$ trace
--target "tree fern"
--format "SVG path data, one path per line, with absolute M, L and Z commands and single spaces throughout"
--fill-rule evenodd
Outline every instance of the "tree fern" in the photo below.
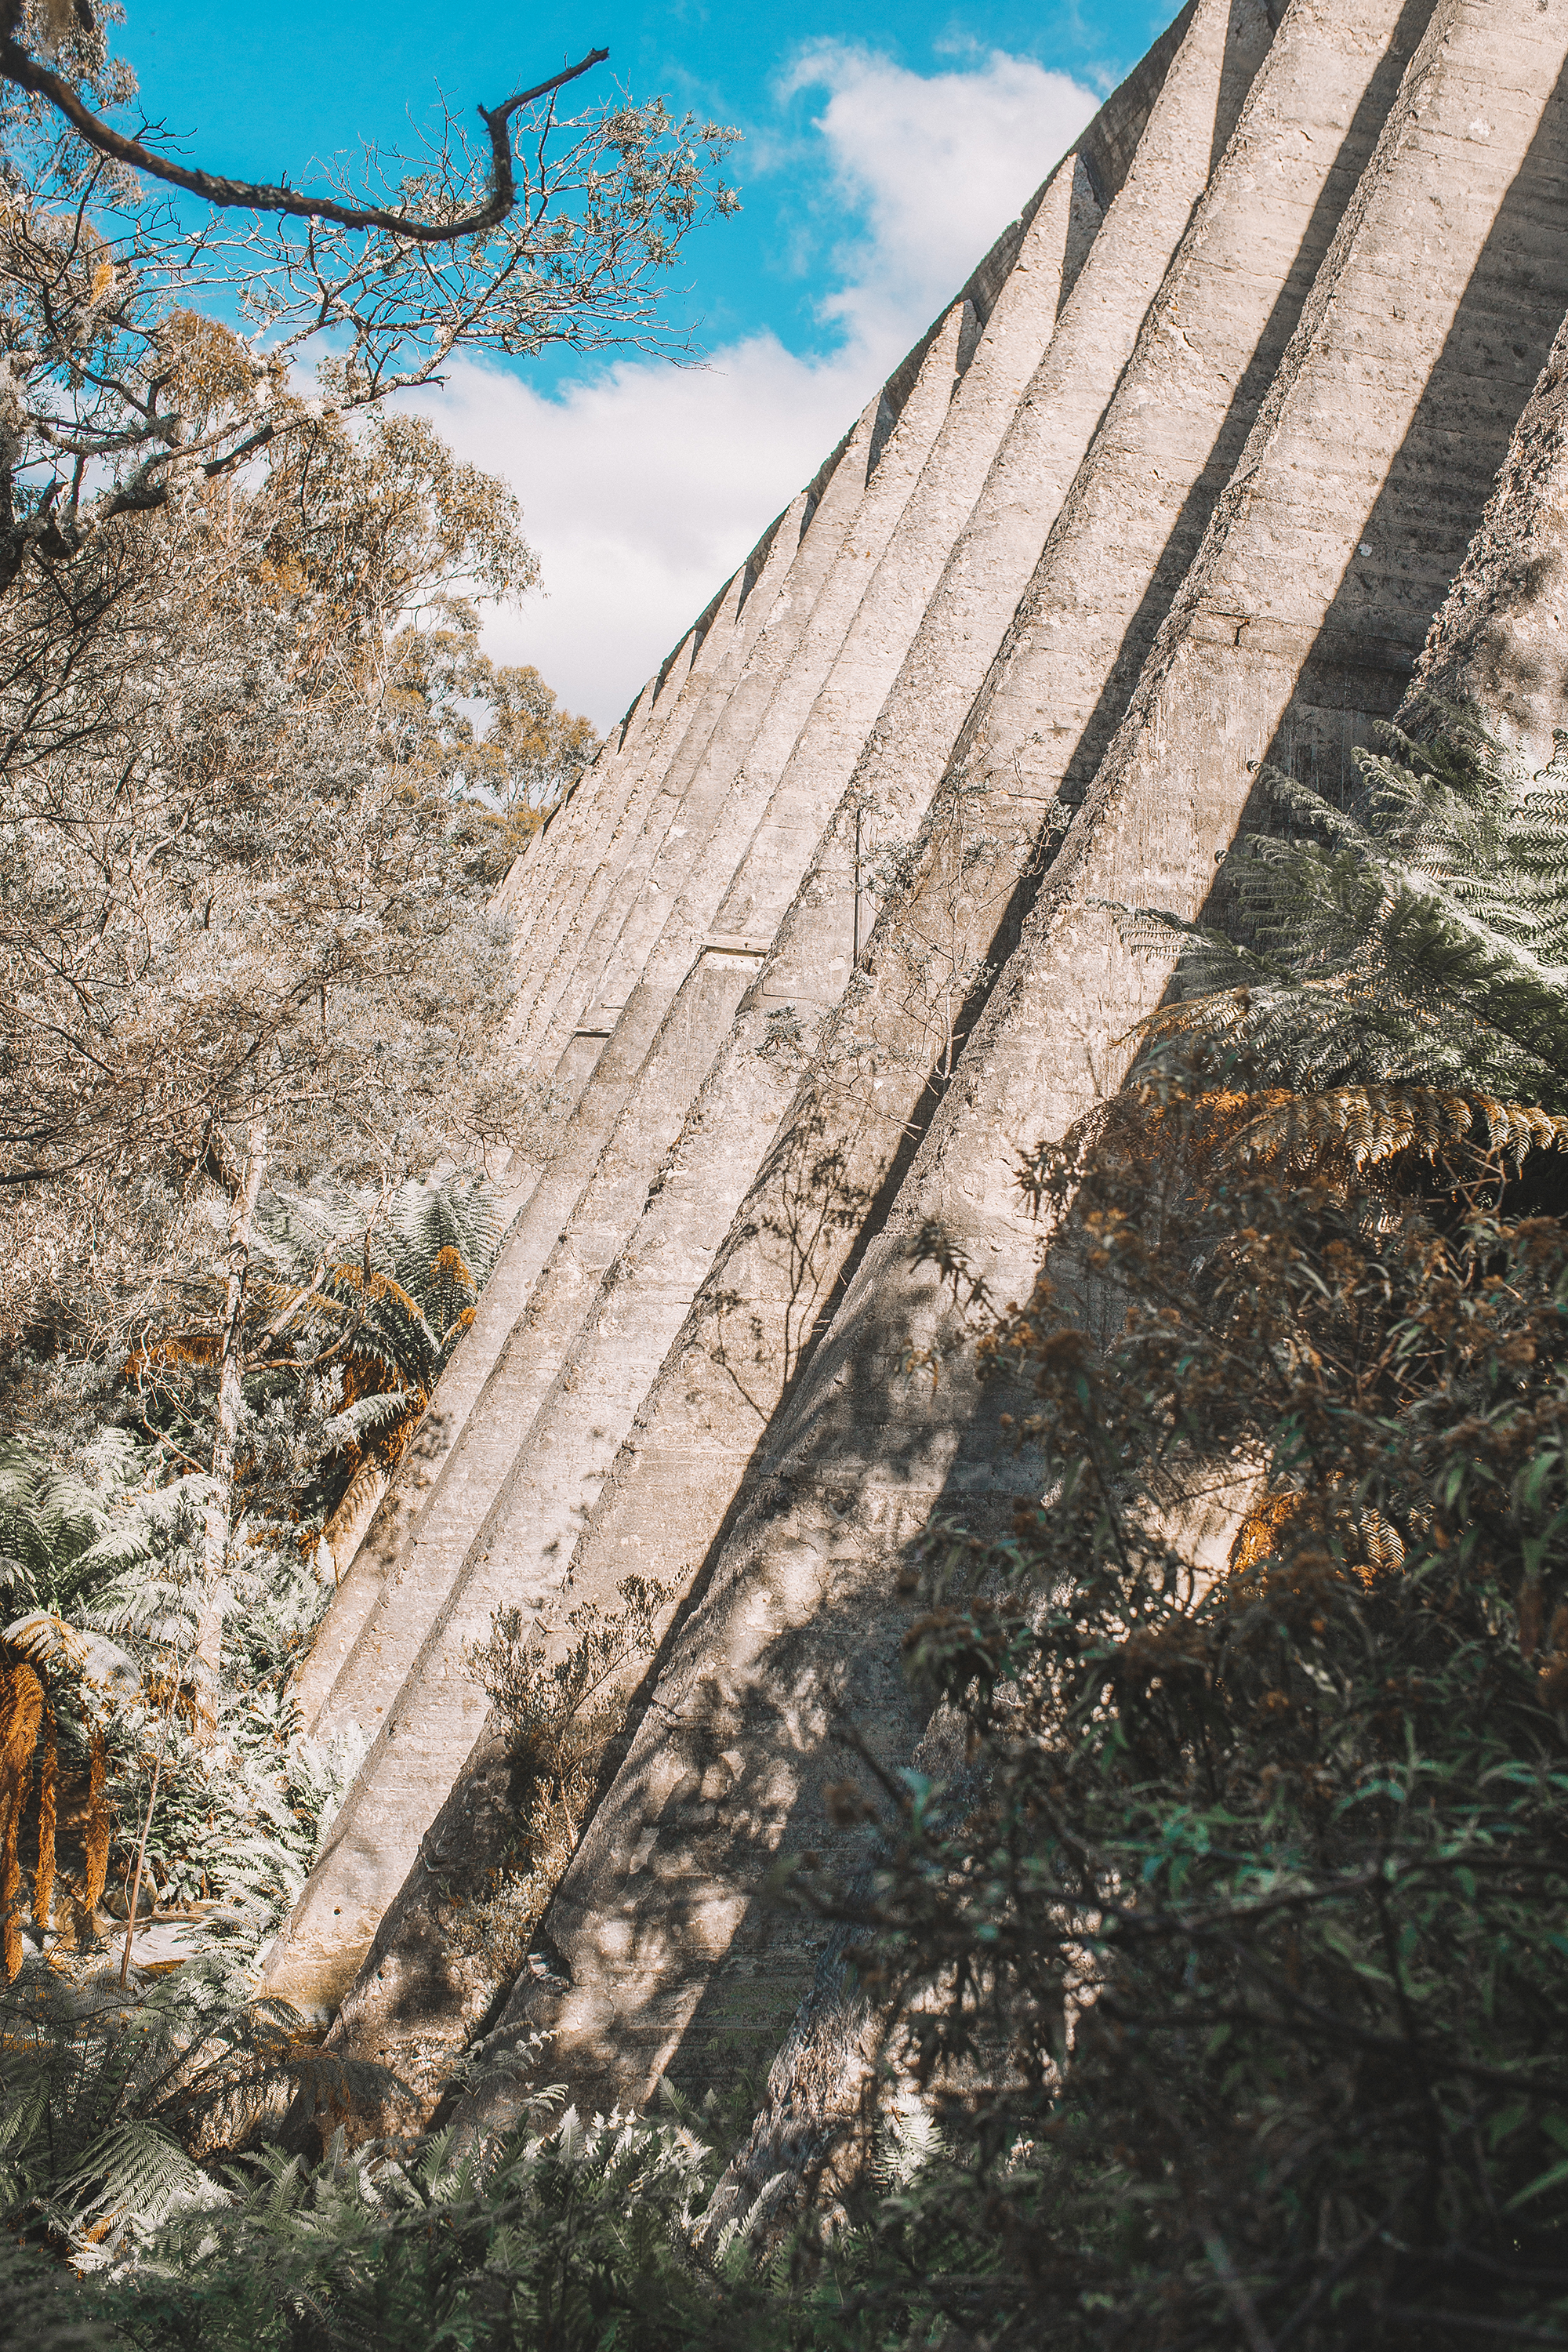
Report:
M 186 2144 L 200 2138 L 203 2117 L 216 2110 L 253 2105 L 297 2075 L 309 2056 L 297 2047 L 298 2021 L 279 2003 L 251 2003 L 224 1964 L 209 1959 L 124 1995 L 104 1982 L 74 1987 L 35 1961 L 0 1998 L 0 2185 L 7 2225 L 45 2224 L 90 2260 L 126 2230 L 143 2231 L 163 2223 L 178 2206 L 208 2200 L 210 2191 Z
M 308 1192 L 276 1191 L 262 1202 L 257 1222 L 267 1265 L 256 1296 L 272 1343 L 271 1369 L 330 1368 L 340 1386 L 341 1406 L 323 1424 L 320 1439 L 329 1449 L 356 1458 L 372 1440 L 377 1454 L 394 1461 L 471 1315 L 500 1241 L 500 1221 L 492 1193 L 479 1181 L 460 1178 L 407 1182 L 386 1197 L 319 1187 Z
M 1242 1137 L 1247 1149 L 1303 1160 L 1340 1154 L 1361 1167 L 1408 1150 L 1437 1158 L 1480 1133 L 1488 1149 L 1515 1160 L 1531 1147 L 1563 1142 L 1568 1117 L 1568 738 L 1544 772 L 1528 777 L 1468 714 L 1459 713 L 1447 733 L 1423 742 L 1387 728 L 1385 751 L 1357 751 L 1358 788 L 1348 811 L 1276 770 L 1262 774 L 1285 834 L 1255 835 L 1233 853 L 1224 871 L 1230 928 L 1188 922 L 1163 908 L 1117 909 L 1123 937 L 1134 947 L 1168 949 L 1173 932 L 1183 940 L 1170 1002 L 1144 1027 L 1149 1046 L 1173 1040 L 1224 1053 L 1258 1089 L 1283 1095 Z

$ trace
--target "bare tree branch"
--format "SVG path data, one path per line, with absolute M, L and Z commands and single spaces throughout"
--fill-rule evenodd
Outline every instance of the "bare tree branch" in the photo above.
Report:
M 374 229 L 425 245 L 452 244 L 498 226 L 514 207 L 516 195 L 510 133 L 510 120 L 519 109 L 563 88 L 608 58 L 607 48 L 592 48 L 581 61 L 492 109 L 478 107 L 489 136 L 492 155 L 490 195 L 484 205 L 447 223 L 430 223 L 403 213 L 346 205 L 331 197 L 304 194 L 276 184 L 248 183 L 185 167 L 114 130 L 85 106 L 65 80 L 35 60 L 9 30 L 0 39 L 0 75 L 53 105 L 90 145 L 107 157 L 200 196 L 218 208 L 268 212 L 313 220 L 323 219 L 353 230 Z M 15 23 L 20 13 L 14 0 L 9 14 Z

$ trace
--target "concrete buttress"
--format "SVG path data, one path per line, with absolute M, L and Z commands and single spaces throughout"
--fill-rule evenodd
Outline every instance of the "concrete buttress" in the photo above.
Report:
M 954 732 L 985 670 L 988 643 L 1004 628 L 1094 433 L 1205 183 L 1271 39 L 1268 18 L 1254 0 L 1200 0 L 1156 100 L 1132 162 L 1001 445 L 901 672 L 930 673 L 939 634 L 952 670 L 972 674 L 968 695 L 947 697 Z M 318 2006 L 341 1997 L 483 1723 L 482 1701 L 461 1663 L 464 1644 L 481 1633 L 497 1598 L 543 1596 L 533 1563 L 542 1554 L 547 1589 L 555 1586 L 574 1528 L 559 1518 L 583 1494 L 570 1475 L 552 1480 L 552 1525 L 519 1547 L 495 1530 L 510 1499 L 508 1470 L 521 1431 L 507 1431 L 494 1444 L 480 1495 L 501 1493 L 483 1525 L 459 1495 L 455 1456 L 447 1463 L 442 1502 L 426 1512 L 417 1607 L 402 1608 L 413 1562 L 408 1548 L 317 1717 L 322 1729 L 366 1722 L 371 1704 L 382 1709 L 373 1747 L 334 1825 L 331 1845 L 268 1960 L 268 1983 L 293 2001 Z M 626 1380 L 626 1349 L 651 1377 L 708 1262 L 688 1251 L 637 1286 L 637 1312 L 622 1316 L 623 1284 L 606 1275 L 611 1316 L 593 1333 L 592 1356 L 611 1371 L 592 1381 L 596 1411 L 563 1402 L 575 1440 L 589 1448 L 588 1478 L 603 1475 L 637 1402 L 638 1380 Z M 547 1177 L 520 1221 L 550 1245 L 546 1201 L 570 1207 L 573 1189 Z M 638 992 L 639 1033 L 652 1045 L 668 997 Z M 836 794 L 830 786 L 815 826 L 794 828 L 797 875 Z M 713 1171 L 727 1213 L 743 1188 L 731 1160 Z M 613 1039 L 588 1090 L 607 1097 L 622 1040 Z M 963 549 L 976 531 L 986 546 L 985 580 L 972 578 Z M 771 848 L 752 865 L 751 904 L 780 856 Z M 742 978 L 720 965 L 701 977 L 709 990 Z M 427 1594 L 440 1612 L 427 1633 Z M 975 625 L 987 614 L 991 640 Z
M 853 1874 L 862 1834 L 823 1803 L 846 1768 L 845 1723 L 890 1768 L 937 1754 L 900 1669 L 899 1563 L 936 1514 L 984 1527 L 1039 1483 L 968 1370 L 960 1314 L 921 1246 L 934 1230 L 996 1302 L 1026 1296 L 1053 1238 L 1025 1213 L 1016 1163 L 1116 1087 L 1170 965 L 1123 943 L 1115 902 L 1200 911 L 1267 760 L 1335 790 L 1378 720 L 1473 696 L 1537 766 L 1568 719 L 1566 618 L 1567 0 L 1193 0 L 696 625 L 497 895 L 518 922 L 517 1055 L 563 1109 L 552 1159 L 512 1179 L 516 1214 L 479 1312 L 331 1609 L 300 1685 L 319 1727 L 369 1738 L 364 1761 L 266 1971 L 268 1984 L 434 2090 L 467 2042 L 544 2028 L 580 2105 L 640 2103 L 661 2075 L 697 2092 L 768 2060 L 775 2121 L 824 2055 L 836 1958 L 820 1928 L 765 1900 L 772 1857 L 804 1846 Z M 547 1662 L 583 1604 L 611 1606 L 628 1574 L 661 1588 L 660 1631 L 585 1824 L 514 1985 L 470 1933 L 479 1881 L 508 1871 L 517 1830 L 508 1746 L 465 1659 L 500 1607 L 520 1609 Z
M 904 1367 L 953 1339 L 951 1295 L 914 1244 L 934 1221 L 1001 1299 L 1026 1295 L 1042 1245 L 1014 1183 L 1019 1143 L 1058 1135 L 1119 1078 L 1137 1016 L 1157 1003 L 1168 969 L 1123 947 L 1110 904 L 1152 902 L 1197 914 L 1221 847 L 1243 823 L 1257 761 L 1287 749 L 1300 706 L 1308 756 L 1317 756 L 1324 673 L 1374 669 L 1401 692 L 1568 299 L 1568 130 L 1558 86 L 1568 45 L 1568 10 L 1532 11 L 1503 26 L 1474 0 L 1436 7 L 1203 542 L 1144 662 L 1130 706 L 1068 831 L 896 1197 L 743 1485 L 731 1524 L 664 1658 L 638 1730 L 543 1923 L 554 1985 L 529 1976 L 513 1997 L 511 2023 L 553 2030 L 552 2059 L 587 2103 L 638 2100 L 660 2074 L 707 2084 L 776 2046 L 811 1976 L 821 1932 L 765 1909 L 763 1878 L 780 1846 L 807 1847 L 853 1868 L 853 1835 L 830 1820 L 820 1790 L 846 1769 L 832 1727 L 842 1705 L 891 1762 L 910 1757 L 920 1724 L 895 1668 L 900 1619 L 891 1572 L 900 1545 L 943 1505 L 1008 1501 L 1010 1458 L 993 1415 L 950 1352 L 939 1387 Z M 1052 635 L 1026 619 L 1006 684 L 984 716 L 984 740 L 1016 775 L 1016 742 L 1050 740 L 1037 723 L 1069 680 Z M 1419 271 L 1401 260 L 1413 214 L 1424 236 Z M 1444 466 L 1453 505 L 1433 515 L 1432 467 Z

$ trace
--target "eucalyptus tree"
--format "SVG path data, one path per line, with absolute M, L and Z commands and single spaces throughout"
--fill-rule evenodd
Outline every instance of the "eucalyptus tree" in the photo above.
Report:
M 188 163 L 135 117 L 135 77 L 109 51 L 102 17 L 84 0 L 3 0 L 0 27 L 0 588 L 28 563 L 70 564 L 117 516 L 159 509 L 196 484 L 222 479 L 324 414 L 351 414 L 434 381 L 457 351 L 528 358 L 550 347 L 667 349 L 681 340 L 660 318 L 660 293 L 689 229 L 736 204 L 720 172 L 732 132 L 619 94 L 571 114 L 561 98 L 608 57 L 600 49 L 487 109 L 477 150 L 449 108 L 412 158 L 365 149 L 353 170 L 331 165 L 315 188 L 253 184 Z
M 155 1350 L 163 1331 L 205 1332 L 213 1382 L 209 1549 L 215 1587 L 226 1538 L 254 1221 L 264 1183 L 322 1176 L 382 1195 L 444 1157 L 474 1161 L 526 1139 L 529 1097 L 493 1069 L 493 1049 L 510 984 L 507 935 L 469 865 L 474 811 L 462 792 L 469 719 L 424 659 L 411 663 L 402 618 L 422 602 L 454 636 L 471 635 L 471 616 L 441 588 L 452 567 L 500 580 L 529 561 L 505 493 L 452 462 L 422 424 L 389 417 L 361 441 L 314 448 L 326 559 L 299 529 L 299 487 L 288 467 L 267 470 L 239 496 L 121 525 L 104 566 L 119 601 L 108 627 L 42 651 L 31 678 L 60 656 L 58 740 L 35 737 L 7 772 L 0 830 L 0 1213 L 7 1240 L 0 1293 L 14 1329 L 51 1330 L 35 1348 L 112 1364 L 116 1349 Z M 0 640 L 26 631 L 36 599 L 22 586 L 0 611 Z M 408 494 L 393 525 L 391 486 Z
M 495 1055 L 509 976 L 506 932 L 485 901 L 508 842 L 593 750 L 592 730 L 560 711 L 535 672 L 498 668 L 480 651 L 474 598 L 513 593 L 537 576 L 514 499 L 388 398 L 436 381 L 453 353 L 670 345 L 658 293 L 689 229 L 734 205 L 720 173 L 729 134 L 622 98 L 567 116 L 561 95 L 604 60 L 599 51 L 487 110 L 477 152 L 449 113 L 414 162 L 372 153 L 312 190 L 251 184 L 185 164 L 134 117 L 135 83 L 89 7 L 0 5 L 0 1315 L 29 1372 L 49 1353 L 105 1367 L 171 1329 L 203 1332 L 213 1383 L 206 1575 L 216 1594 L 228 1534 L 256 1207 L 269 1182 L 322 1181 L 380 1200 L 440 1161 L 475 1166 L 526 1139 L 540 1106 Z

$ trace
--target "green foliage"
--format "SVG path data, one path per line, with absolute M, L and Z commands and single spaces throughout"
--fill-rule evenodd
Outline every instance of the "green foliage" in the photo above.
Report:
M 504 2143 L 338 2147 L 314 2173 L 268 2152 L 237 2168 L 200 2153 L 226 2065 L 253 2100 L 261 2077 L 239 2034 L 174 2117 L 137 2088 L 134 2133 L 26 2188 L 31 2210 L 81 2242 L 96 2214 L 118 2214 L 117 2264 L 82 2310 L 136 2347 L 592 2346 L 869 2352 L 890 2345 L 1024 2347 L 1458 2352 L 1473 2341 L 1568 2342 L 1568 1238 L 1557 1222 L 1393 1209 L 1205 1155 L 1206 1084 L 1163 1072 L 1142 1100 L 1136 1142 L 1110 1128 L 1086 1168 L 1043 1152 L 1029 1181 L 1064 1212 L 1050 1286 L 986 1334 L 984 1354 L 1034 1393 L 1018 1441 L 1037 1453 L 1043 1501 L 996 1543 L 952 1526 L 931 1543 L 910 1667 L 954 1718 L 966 1769 L 952 1786 L 881 1774 L 883 1844 L 869 1892 L 850 1895 L 797 1866 L 802 1896 L 853 1927 L 859 1986 L 882 2013 L 895 2077 L 878 2133 L 844 2146 L 787 2242 L 766 2219 L 700 2228 L 719 2164 L 681 2127 L 550 2121 L 547 2094 Z M 514 1723 L 521 1759 L 568 1828 L 625 1673 L 652 1636 L 659 1597 L 635 1588 L 542 1638 L 507 1617 L 470 1661 Z M 319 2057 L 273 2053 L 289 2080 Z
M 107 1525 L 103 1488 L 79 1474 L 63 1470 L 12 1437 L 0 1444 L 0 1585 L 12 1610 L 68 1610 L 94 1575 L 93 1549 Z M 101 1465 L 118 1469 L 125 1449 L 115 1443 L 117 1432 L 108 1449 L 99 1448 Z
M 0 2238 L 0 2279 L 42 2315 L 44 2352 L 84 2347 L 198 2347 L 209 2352 L 419 2352 L 447 2343 L 487 2352 L 725 2352 L 741 2337 L 760 2352 L 871 2352 L 884 2341 L 879 2319 L 860 2315 L 833 2265 L 793 2266 L 785 2253 L 763 2262 L 733 2228 L 712 2257 L 696 2251 L 721 2161 L 684 2121 L 560 2116 L 558 2087 L 525 2094 L 517 2126 L 482 2146 L 447 2131 L 414 2144 L 372 2143 L 348 2152 L 342 2132 L 314 2169 L 267 2146 L 240 2159 L 192 2158 L 219 2128 L 232 2136 L 281 2083 L 315 2080 L 331 2100 L 362 2095 L 370 2074 L 290 2038 L 286 2011 L 237 2001 L 233 1984 L 185 1971 L 142 1996 L 67 2000 L 35 1970 L 10 1995 L 0 2094 L 0 2220 L 29 2242 L 9 2254 Z M 86 2279 L 52 2278 L 30 2244 L 45 2235 L 71 2248 Z M 542 2053 L 538 2042 L 508 2063 L 531 2070 Z M 885 2168 L 890 2188 L 910 2179 L 908 2161 Z
M 960 1525 L 932 1545 L 925 1611 L 909 1634 L 910 1666 L 956 1716 L 971 1763 L 968 1797 L 910 1778 L 885 1782 L 887 1843 L 870 1902 L 848 1902 L 803 1876 L 819 1905 L 858 1924 L 858 1963 L 942 2129 L 942 2147 L 896 2195 L 863 2179 L 850 2207 L 865 2234 L 860 2284 L 898 2339 L 1011 2346 L 1290 2346 L 1293 2352 L 1432 2352 L 1478 2340 L 1568 2341 L 1568 1239 L 1559 1223 L 1468 1216 L 1445 1234 L 1420 1215 L 1209 1164 L 1201 1192 L 1182 1149 L 1205 1096 L 1165 1078 L 1165 1160 L 1108 1147 L 1089 1171 L 1048 1282 L 984 1342 L 1036 1397 L 1019 1440 L 1039 1450 L 1042 1500 L 1002 1543 L 971 1542 Z M 1115 1337 L 1097 1351 L 1082 1323 L 1093 1302 Z
M 276 1339 L 288 1329 L 294 1360 L 316 1368 L 328 1361 L 374 1367 L 392 1391 L 427 1393 L 457 1340 L 471 1320 L 473 1307 L 500 1242 L 500 1225 L 494 1193 L 482 1181 L 462 1177 L 406 1181 L 385 1196 L 321 1184 L 310 1190 L 277 1189 L 258 1204 L 256 1245 L 264 1268 L 255 1298 L 259 1338 Z M 358 1425 L 340 1421 L 331 1431 L 332 1443 L 357 1436 Z
M 319 1611 L 320 1588 L 293 1547 L 244 1546 L 222 1600 L 228 1624 L 224 1679 L 210 1735 L 199 1740 L 177 1702 L 195 1643 L 202 1594 L 200 1545 L 206 1478 L 194 1475 L 157 1486 L 155 1459 L 114 1431 L 96 1449 L 86 1475 L 63 1472 L 13 1443 L 0 1462 L 9 1599 L 31 1603 L 5 1630 L 5 1642 L 45 1676 L 68 1779 L 79 1788 L 85 1778 L 89 1733 L 105 1734 L 110 1767 L 105 1795 L 114 1823 L 108 1900 L 118 1905 L 127 1882 L 157 1759 L 159 1791 L 148 1837 L 146 1877 L 161 1906 L 219 1905 L 215 1923 L 232 1956 L 256 1948 L 295 1899 L 346 1779 L 352 1756 L 302 1737 L 296 1703 L 282 1682 Z M 68 1939 L 83 1924 L 63 1909 L 54 1924 Z
M 34 1961 L 0 1995 L 0 2209 L 10 2230 L 70 2247 L 89 2265 L 104 2263 L 129 2240 L 145 2236 L 182 2204 L 213 2202 L 214 2190 L 190 2152 L 190 2145 L 220 2112 L 233 2132 L 283 2084 L 313 2063 L 313 2053 L 295 2047 L 297 2021 L 281 2004 L 250 2002 L 231 1971 L 215 1957 L 127 1993 L 110 1977 L 74 1986 Z
M 1149 1025 L 1152 1036 L 1226 1046 L 1246 1063 L 1253 1089 L 1321 1097 L 1362 1090 L 1386 1089 L 1397 1099 L 1418 1088 L 1480 1102 L 1489 1133 L 1502 1107 L 1521 1102 L 1568 1114 L 1568 779 L 1560 752 L 1543 773 L 1527 777 L 1469 716 L 1459 713 L 1447 733 L 1421 742 L 1387 728 L 1388 751 L 1353 752 L 1360 784 L 1347 811 L 1276 770 L 1261 775 L 1284 835 L 1254 834 L 1226 860 L 1219 895 L 1230 916 L 1220 927 L 1192 924 L 1156 908 L 1123 912 L 1122 928 L 1131 944 L 1168 948 L 1173 932 L 1184 940 L 1171 1005 Z M 1490 1139 L 1513 1150 L 1545 1137 L 1513 1137 L 1504 1122 Z M 1375 1112 L 1359 1159 L 1381 1157 Z
M 364 2150 L 350 2159 L 340 2149 L 313 2176 L 271 2155 L 247 2179 L 231 2172 L 225 2209 L 184 2217 L 163 2239 L 115 2313 L 128 2342 L 152 2350 L 175 2343 L 283 2352 L 334 2352 L 374 2345 L 396 2352 L 442 2344 L 584 2352 L 611 2346 L 656 2352 L 722 2342 L 711 2284 L 679 2252 L 682 2234 L 711 2177 L 708 2153 L 680 2128 L 613 2122 L 584 2127 L 571 2115 L 550 2135 L 541 2105 L 519 2130 L 485 2155 L 437 2137 L 410 2159 Z
M 449 1356 L 468 1326 L 500 1242 L 499 1216 L 493 1189 L 469 1174 L 408 1181 L 391 1190 L 276 1183 L 260 1195 L 250 1241 L 252 1263 L 241 1315 L 242 1396 L 236 1416 L 235 1486 L 249 1539 L 307 1549 L 367 1465 L 384 1473 L 394 1466 Z M 127 1374 L 141 1416 L 177 1459 L 206 1448 L 218 1377 L 210 1332 L 199 1325 L 172 1330 L 132 1356 Z M 205 1307 L 205 1324 L 222 1312 L 217 1285 L 186 1280 L 184 1304 Z M 189 1496 L 200 1505 L 200 1481 L 188 1481 Z M 173 1510 L 176 1481 L 163 1490 Z
M 495 1197 L 486 1183 L 463 1176 L 405 1183 L 384 1196 L 319 1184 L 308 1191 L 275 1190 L 258 1206 L 255 1245 L 261 1265 L 253 1289 L 249 1416 L 241 1439 L 258 1437 L 258 1406 L 306 1381 L 305 1405 L 324 1408 L 312 1434 L 314 1449 L 337 1455 L 349 1466 L 372 1452 L 389 1464 L 425 1404 L 451 1351 L 468 1325 L 500 1237 Z
M 119 2339 L 100 2308 L 100 2298 L 51 2258 L 36 2249 L 0 2235 L 0 2302 L 13 2342 L 29 2347 L 29 2352 L 107 2352 Z
M 222 1695 L 215 1736 L 199 1740 L 180 1715 L 149 1704 L 124 1709 L 115 1727 L 116 1768 L 109 1786 L 118 1824 L 109 1893 L 119 1907 L 149 1796 L 154 1761 L 161 1753 L 158 1793 L 148 1838 L 145 1878 L 161 1909 L 216 1906 L 196 1942 L 217 1939 L 232 1961 L 255 1952 L 293 1906 L 350 1776 L 353 1753 L 321 1746 L 302 1734 L 293 1696 L 275 1685 L 247 1688 L 230 1683 Z
M 312 2171 L 274 2150 L 199 2174 L 169 2135 L 99 2134 L 79 2171 L 120 2184 L 123 2255 L 115 2267 L 71 2291 L 23 2257 L 10 2256 L 9 2270 L 56 2333 L 41 2337 L 47 2352 L 81 2346 L 235 2347 L 235 2352 L 419 2352 L 447 2342 L 501 2352 L 552 2347 L 558 2352 L 696 2352 L 733 2343 L 732 2326 L 745 2324 L 761 2351 L 803 2342 L 768 2287 L 750 2287 L 692 2257 L 688 2243 L 718 2168 L 710 2151 L 681 2125 L 599 2119 L 585 2126 L 571 2110 L 550 2128 L 559 2091 L 528 2099 L 520 2126 L 489 2148 L 459 2145 L 449 2132 L 410 2150 L 372 2145 L 347 2155 L 341 2135 L 325 2162 Z M 187 2096 L 205 2103 L 247 2063 L 234 2052 L 229 2066 L 182 2078 Z M 123 2218 L 135 2194 L 143 2198 L 136 2227 Z M 279 2054 L 263 2047 L 262 2069 Z
M 507 1723 L 513 1760 L 512 1797 L 520 1827 L 507 1866 L 455 1916 L 449 1930 L 460 1948 L 484 1951 L 502 1981 L 524 1963 L 531 1937 L 570 1857 L 610 1744 L 625 1723 L 627 1683 L 656 1650 L 658 1614 L 674 1596 L 661 1584 L 631 1575 L 620 1583 L 618 1609 L 586 1601 L 571 1611 L 554 1639 L 514 1607 L 497 1612 L 485 1643 L 468 1645 L 464 1661 Z

